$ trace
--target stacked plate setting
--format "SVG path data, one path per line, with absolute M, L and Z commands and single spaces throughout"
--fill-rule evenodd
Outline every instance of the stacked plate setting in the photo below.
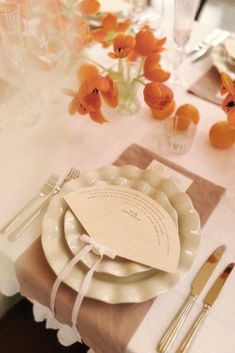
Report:
M 81 250 L 85 245 L 79 238 L 85 231 L 64 200 L 66 194 L 84 187 L 98 185 L 117 185 L 134 189 L 147 195 L 160 204 L 167 212 L 178 227 L 181 247 L 180 259 L 177 270 L 174 274 L 154 269 L 117 256 L 114 260 L 104 256 L 93 277 L 86 296 L 95 299 L 114 304 L 119 303 L 136 303 L 145 301 L 167 291 L 184 278 L 191 268 L 196 256 L 200 240 L 200 219 L 194 208 L 191 200 L 187 194 L 179 191 L 175 184 L 152 171 L 140 169 L 131 165 L 121 167 L 109 166 L 96 170 L 85 172 L 77 179 L 67 183 L 59 194 L 53 198 L 43 219 L 42 242 L 43 249 L 47 260 L 54 273 L 58 275 L 75 254 Z M 65 283 L 78 292 L 87 270 L 97 261 L 97 255 L 90 253 L 73 268 Z

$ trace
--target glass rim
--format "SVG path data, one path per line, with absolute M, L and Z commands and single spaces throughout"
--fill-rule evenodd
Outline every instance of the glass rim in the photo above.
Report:
M 10 2 L 6 2 L 8 3 L 3 4 L 5 3 L 0 4 L 0 16 L 3 16 L 15 14 L 19 12 L 20 12 L 20 6 L 15 4 L 16 3 Z M 2 9 L 6 9 L 7 11 L 2 12 Z
M 177 121 L 180 117 L 183 118 L 189 122 L 191 126 L 192 125 L 197 126 L 197 122 L 196 124 L 192 119 L 188 118 L 185 116 L 175 114 L 173 115 L 172 115 L 164 119 L 163 122 L 167 122 L 168 121 L 173 120 L 173 118 L 176 118 Z

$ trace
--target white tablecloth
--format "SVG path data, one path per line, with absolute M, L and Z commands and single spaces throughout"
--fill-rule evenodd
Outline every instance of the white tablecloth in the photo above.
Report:
M 45 105 L 41 107 L 41 118 L 34 127 L 22 127 L 17 121 L 18 110 L 10 113 L 6 111 L 6 106 L 0 106 L 2 122 L 0 134 L 0 153 L 1 171 L 0 178 L 1 204 L 0 225 L 4 224 L 31 197 L 49 175 L 54 172 L 65 175 L 72 165 L 82 170 L 96 168 L 111 163 L 132 143 L 137 143 L 155 152 L 160 154 L 161 123 L 152 118 L 149 109 L 143 104 L 138 115 L 127 117 L 120 117 L 118 113 L 107 109 L 106 114 L 111 123 L 100 125 L 82 116 L 70 117 L 66 111 L 69 99 L 61 94 L 52 105 L 46 107 L 52 94 L 50 86 L 44 91 Z M 202 243 L 196 264 L 188 277 L 173 290 L 157 299 L 127 347 L 127 353 L 155 352 L 155 346 L 176 311 L 189 291 L 190 282 L 201 263 L 216 246 L 223 243 L 227 243 L 227 251 L 219 266 L 218 272 L 230 261 L 234 261 L 235 247 L 234 236 L 235 232 L 234 211 L 222 200 L 204 227 L 202 234 Z M 171 155 L 163 156 L 191 171 L 230 189 L 235 179 L 235 147 L 225 150 L 216 150 L 209 143 L 208 134 L 210 126 L 215 122 L 226 117 L 219 107 L 189 94 L 182 89 L 175 92 L 177 105 L 190 102 L 199 108 L 201 117 L 195 141 L 188 154 L 176 156 Z M 204 325 L 204 329 L 194 344 L 191 352 L 233 353 L 235 345 L 234 331 L 235 327 L 235 307 L 234 284 L 235 274 L 232 274 L 221 296 Z M 40 218 L 16 241 L 10 244 L 3 234 L 0 240 L 0 290 L 3 294 L 12 295 L 19 290 L 14 271 L 14 262 L 40 234 L 41 227 Z M 191 66 L 187 61 L 182 66 L 181 73 L 189 85 L 200 77 L 212 65 L 209 57 Z M 211 29 L 195 24 L 191 44 L 204 37 Z M 201 299 L 194 307 L 192 314 L 180 336 L 183 335 L 201 306 Z M 166 16 L 165 26 L 162 31 L 171 34 L 170 22 Z M 96 48 L 95 56 L 101 55 L 101 49 Z M 171 42 L 169 37 L 169 47 Z

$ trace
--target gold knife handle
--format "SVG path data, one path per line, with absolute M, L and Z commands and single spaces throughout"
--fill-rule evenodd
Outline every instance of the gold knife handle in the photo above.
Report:
M 183 305 L 180 309 L 162 338 L 159 344 L 157 349 L 159 353 L 163 353 L 167 352 L 173 343 L 179 332 L 182 326 L 189 314 L 197 298 L 197 296 L 190 294 Z
M 186 335 L 180 346 L 176 352 L 177 353 L 186 353 L 190 347 L 192 343 L 193 340 L 197 334 L 209 311 L 211 307 L 205 304 L 202 310 L 193 324 Z

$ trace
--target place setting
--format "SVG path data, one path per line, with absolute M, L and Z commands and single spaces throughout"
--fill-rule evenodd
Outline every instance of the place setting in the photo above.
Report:
M 113 305 L 114 314 L 116 305 L 121 304 L 131 313 L 133 304 L 138 305 L 152 302 L 157 297 L 171 290 L 188 275 L 197 257 L 201 238 L 201 229 L 200 214 L 203 215 L 203 202 L 196 203 L 198 212 L 194 208 L 192 199 L 178 187 L 171 177 L 164 178 L 164 165 L 161 158 L 137 146 L 133 145 L 112 165 L 89 171 L 80 172 L 73 167 L 61 185 L 56 187 L 58 176 L 49 177 L 50 191 L 41 192 L 43 202 L 22 222 L 9 234 L 9 241 L 14 241 L 23 236 L 22 232 L 40 213 L 47 206 L 46 212 L 42 220 L 42 229 L 41 240 L 35 242 L 16 264 L 19 280 L 24 267 L 24 256 L 34 256 L 34 248 L 43 253 L 45 265 L 36 262 L 32 268 L 40 273 L 40 267 L 50 268 L 53 272 L 53 287 L 47 286 L 40 295 L 49 298 L 52 315 L 56 318 L 61 298 L 57 293 L 62 283 L 66 284 L 65 299 L 72 288 L 77 295 L 71 314 L 74 332 L 79 340 L 83 338 L 76 327 L 81 305 L 89 307 L 88 298 L 96 301 L 96 310 L 107 310 L 106 305 Z M 195 302 L 225 250 L 223 244 L 210 255 L 192 284 L 192 291 L 185 305 L 159 344 L 160 353 L 168 350 Z M 124 164 L 133 152 L 136 157 L 138 148 L 138 164 L 149 159 L 149 167 L 145 169 L 129 164 Z M 219 192 L 211 210 L 217 205 L 224 191 L 214 185 L 214 193 Z M 186 172 L 189 179 L 186 190 L 193 189 L 192 185 L 199 182 Z M 224 283 L 226 276 L 221 274 L 219 289 Z M 0 230 L 7 232 L 14 220 Z M 27 292 L 27 285 L 22 283 L 21 293 Z M 141 320 L 144 315 L 142 311 L 135 319 Z M 33 199 L 24 209 L 33 207 Z M 170 164 L 169 173 L 174 171 L 174 166 Z M 179 169 L 178 179 L 185 171 Z M 206 314 L 212 304 L 207 304 Z M 232 270 L 232 263 L 225 271 Z M 188 337 L 193 338 L 194 330 Z M 27 271 L 32 275 L 30 266 Z M 184 346 L 189 346 L 188 339 Z
M 11 296 L 19 293 L 31 303 L 34 321 L 45 321 L 45 329 L 52 328 L 63 346 L 90 347 L 89 353 L 189 352 L 215 350 L 217 345 L 210 334 L 221 335 L 226 352 L 233 346 L 232 328 L 234 319 L 222 313 L 223 304 L 233 310 L 233 301 L 228 301 L 233 289 L 234 263 L 233 221 L 234 209 L 230 206 L 234 196 L 232 185 L 234 171 L 233 155 L 235 139 L 235 38 L 231 30 L 216 26 L 209 31 L 200 30 L 200 14 L 204 5 L 198 0 L 174 0 L 172 4 L 159 0 L 123 0 L 110 2 L 105 0 L 44 0 L 41 5 L 36 1 L 3 0 L 0 4 L 0 45 L 3 54 L 0 63 L 2 95 L 0 102 L 2 128 L 1 133 L 5 138 L 0 144 L 3 170 L 0 180 L 5 205 L 0 224 L 0 293 Z M 11 206 L 18 197 L 15 209 Z M 15 120 L 23 124 L 20 129 Z

